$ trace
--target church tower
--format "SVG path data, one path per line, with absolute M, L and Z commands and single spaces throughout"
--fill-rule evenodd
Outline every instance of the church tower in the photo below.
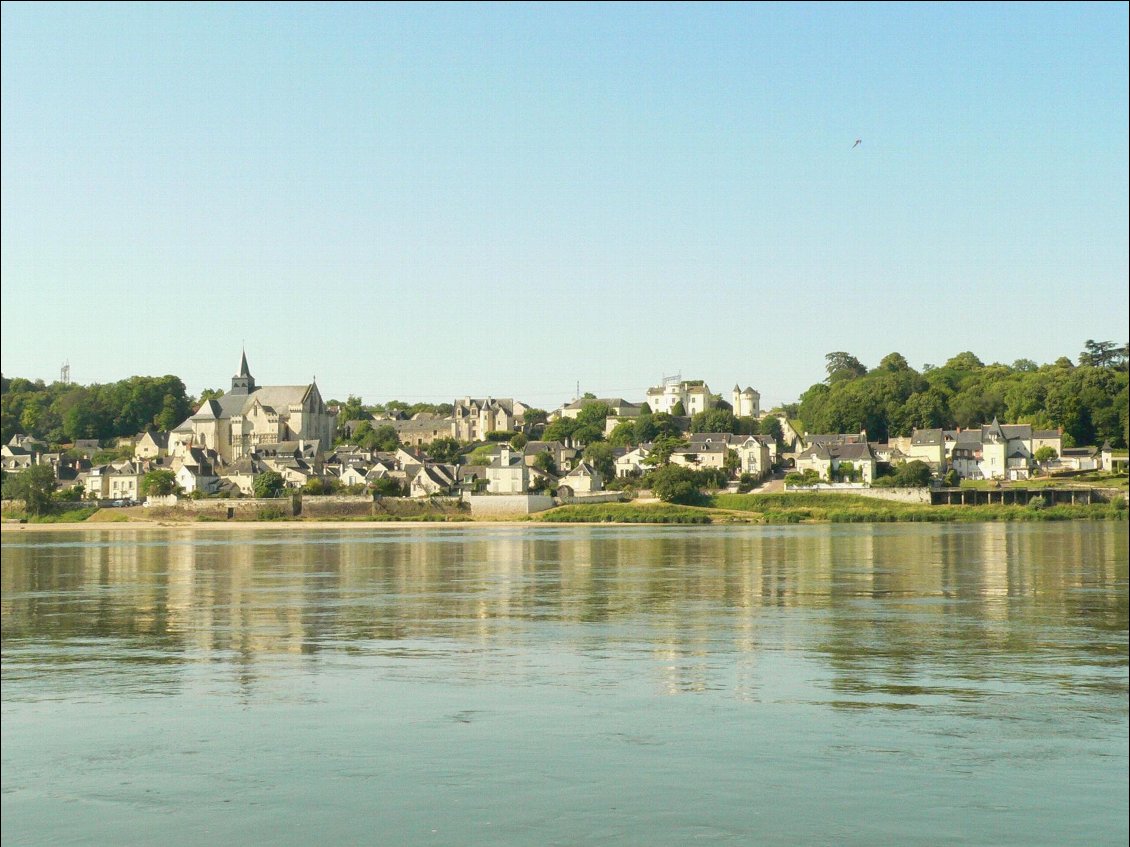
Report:
M 240 369 L 238 374 L 232 378 L 231 391 L 230 393 L 247 394 L 253 393 L 257 388 L 254 379 L 250 373 L 246 357 L 245 350 L 242 354 Z

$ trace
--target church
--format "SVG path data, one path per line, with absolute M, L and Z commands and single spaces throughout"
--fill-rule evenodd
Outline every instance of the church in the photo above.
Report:
M 281 386 L 258 386 L 250 372 L 244 352 L 238 374 L 232 378 L 231 389 L 220 397 L 204 401 L 196 412 L 170 433 L 169 450 L 175 453 L 177 448 L 196 447 L 215 451 L 224 462 L 230 463 L 250 455 L 262 445 L 272 445 L 292 441 L 318 442 L 323 450 L 330 449 L 335 435 L 336 416 L 327 409 L 316 384 Z

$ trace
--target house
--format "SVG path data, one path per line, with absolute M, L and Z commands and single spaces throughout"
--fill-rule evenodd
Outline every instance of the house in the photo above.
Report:
M 400 444 L 417 447 L 430 443 L 438 438 L 452 437 L 454 418 L 450 416 L 443 416 L 431 413 L 421 412 L 409 419 L 392 421 L 387 424 L 395 428 Z
M 455 478 L 453 473 L 442 465 L 429 463 L 417 467 L 411 477 L 409 485 L 409 496 L 415 498 L 449 494 L 455 485 Z
M 10 442 L 0 447 L 0 466 L 6 474 L 18 473 L 29 468 L 35 463 L 33 454 L 26 447 L 12 445 Z
M 691 443 L 685 447 L 680 447 L 671 452 L 670 463 L 680 465 L 697 470 L 707 468 L 723 469 L 725 465 L 725 457 L 730 450 L 729 444 L 720 441 L 706 440 L 700 440 Z
M 731 448 L 737 452 L 740 462 L 740 473 L 745 474 L 750 474 L 756 477 L 765 477 L 771 473 L 775 459 L 776 445 L 774 440 L 768 437 L 751 435 L 742 437 L 737 442 L 731 442 Z
M 589 397 L 576 400 L 558 410 L 556 417 L 576 419 L 587 404 L 602 404 L 610 408 L 610 416 L 621 419 L 638 417 L 642 411 L 642 404 L 632 403 L 621 398 L 593 398 Z
M 255 476 L 263 470 L 260 464 L 250 457 L 246 457 L 224 466 L 220 475 L 220 486 L 230 486 L 245 496 L 253 496 L 254 492 L 253 483 Z
M 350 464 L 342 466 L 338 475 L 338 479 L 342 486 L 363 486 L 367 484 L 366 474 L 368 469 L 361 465 L 357 464 Z
M 678 404 L 682 404 L 685 415 L 692 416 L 713 406 L 714 402 L 708 386 L 701 380 L 682 380 L 680 376 L 665 377 L 660 385 L 647 389 L 645 401 L 653 413 L 661 412 L 671 414 Z
M 831 481 L 844 478 L 869 485 L 875 479 L 877 460 L 866 440 L 846 442 L 826 441 L 818 441 L 799 453 L 796 458 L 796 471 L 803 472 L 813 469 L 822 480 Z
M 217 451 L 193 447 L 174 460 L 173 465 L 176 484 L 187 494 L 198 492 L 203 494 L 214 493 L 219 483 L 219 478 L 215 468 L 218 457 Z
M 1037 430 L 1027 424 L 1001 424 L 994 418 L 993 423 L 976 428 L 945 432 L 950 465 L 962 478 L 1027 480 L 1036 465 L 1034 454 L 1041 447 L 1051 447 L 1058 456 L 1063 456 L 1062 435 L 1058 430 Z
M 163 433 L 147 431 L 138 436 L 134 446 L 134 457 L 141 459 L 155 459 L 167 455 L 169 451 L 169 433 Z
M 559 441 L 530 441 L 522 448 L 524 459 L 528 465 L 535 468 L 538 455 L 542 453 L 548 453 L 553 463 L 553 467 L 560 473 L 566 472 L 575 465 L 581 453 L 578 449 L 566 446 Z
M 641 476 L 652 467 L 645 462 L 650 453 L 650 444 L 642 444 L 614 458 L 614 465 L 617 478 L 636 477 Z
M 587 462 L 581 462 L 562 478 L 557 487 L 557 496 L 562 497 L 571 497 L 577 494 L 593 494 L 604 489 L 604 480 L 599 471 Z
M 486 471 L 488 483 L 488 492 L 495 494 L 525 494 L 530 487 L 532 470 L 525 462 L 522 454 L 512 451 L 508 445 L 502 445 L 498 457 L 488 465 Z
M 113 500 L 120 500 L 139 501 L 141 494 L 141 481 L 145 472 L 140 462 L 127 461 L 111 464 L 109 473 L 105 477 L 108 487 L 106 496 Z
M 296 440 L 316 442 L 324 449 L 330 449 L 336 429 L 336 417 L 326 406 L 315 383 L 287 386 L 258 386 L 250 373 L 245 353 L 241 360 L 239 373 L 231 380 L 231 389 L 221 397 L 204 401 L 196 412 L 171 432 L 168 447 L 171 453 L 189 446 L 215 450 L 224 461 L 230 462 L 252 454 L 261 446 Z
M 485 439 L 487 433 L 494 431 L 519 431 L 524 425 L 524 414 L 530 407 L 523 403 L 510 398 L 496 398 L 488 397 L 484 399 L 466 397 L 454 400 L 450 436 L 462 441 L 476 441 Z

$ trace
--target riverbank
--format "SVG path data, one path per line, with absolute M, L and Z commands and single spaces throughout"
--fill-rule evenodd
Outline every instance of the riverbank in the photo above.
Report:
M 614 503 L 561 506 L 538 514 L 477 517 L 464 514 L 413 519 L 378 515 L 346 519 L 297 517 L 266 520 L 222 520 L 204 516 L 182 519 L 165 514 L 149 518 L 143 510 L 103 509 L 81 520 L 16 523 L 7 519 L 2 525 L 2 532 L 55 531 L 66 529 L 119 529 L 129 531 L 151 529 L 199 529 L 206 532 L 271 527 L 289 530 L 404 528 L 494 527 L 560 523 L 615 525 L 650 524 L 695 524 L 699 525 L 929 522 L 933 523 L 1066 521 L 1081 520 L 1126 520 L 1126 501 L 1081 505 L 1042 505 L 936 506 L 882 502 L 845 494 L 790 493 L 782 494 L 718 495 L 702 505 L 686 506 L 655 502 Z

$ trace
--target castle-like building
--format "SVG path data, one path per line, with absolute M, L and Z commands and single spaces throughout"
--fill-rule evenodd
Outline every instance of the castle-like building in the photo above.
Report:
M 169 450 L 174 453 L 187 447 L 195 447 L 213 450 L 226 462 L 232 462 L 249 455 L 260 446 L 292 441 L 318 442 L 323 450 L 330 449 L 335 435 L 336 416 L 328 410 L 315 383 L 287 386 L 258 386 L 250 373 L 245 352 L 241 360 L 239 373 L 232 378 L 231 389 L 221 397 L 204 401 L 196 412 L 170 433 Z

